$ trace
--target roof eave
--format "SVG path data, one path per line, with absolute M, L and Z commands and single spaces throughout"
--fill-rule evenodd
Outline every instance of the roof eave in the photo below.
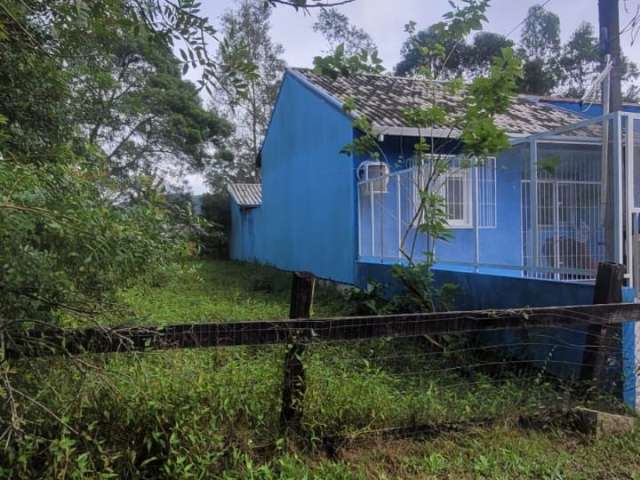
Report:
M 397 126 L 384 126 L 373 124 L 373 132 L 378 135 L 404 136 L 409 137 L 425 137 L 457 139 L 461 137 L 462 133 L 461 129 L 449 128 L 424 128 Z M 525 138 L 531 135 L 530 133 L 514 132 L 506 132 L 507 136 L 513 139 Z

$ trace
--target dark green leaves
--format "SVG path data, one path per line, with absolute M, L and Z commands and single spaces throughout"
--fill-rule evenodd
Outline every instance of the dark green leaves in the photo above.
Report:
M 336 80 L 340 76 L 349 76 L 361 73 L 367 73 L 378 74 L 384 71 L 382 64 L 382 60 L 378 57 L 377 50 L 370 54 L 365 50 L 353 55 L 346 55 L 344 44 L 339 44 L 331 55 L 323 56 L 316 56 L 314 59 L 314 72 Z

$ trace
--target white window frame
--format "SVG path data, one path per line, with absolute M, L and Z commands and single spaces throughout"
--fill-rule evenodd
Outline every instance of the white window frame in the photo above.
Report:
M 439 192 L 446 188 L 448 178 L 455 176 L 462 176 L 463 180 L 463 189 L 462 193 L 463 197 L 463 219 L 451 219 L 447 218 L 447 226 L 451 229 L 468 229 L 473 228 L 473 210 L 474 206 L 473 189 L 473 174 L 472 167 L 458 168 L 460 167 L 454 167 L 439 176 L 435 190 Z M 426 170 L 429 165 L 415 166 L 418 179 L 414 185 L 415 192 L 414 196 L 415 208 L 420 204 L 419 192 L 423 188 L 427 177 Z M 439 155 L 438 157 L 451 159 L 457 157 L 453 155 Z M 444 192 L 445 208 L 448 208 L 446 191 Z
M 448 184 L 448 180 L 452 178 L 462 178 L 462 218 L 454 219 L 447 217 L 447 223 L 449 228 L 456 229 L 473 228 L 473 217 L 472 213 L 474 207 L 472 170 L 469 166 L 468 168 L 454 168 L 443 174 L 440 180 L 441 188 L 445 190 L 443 197 L 445 201 L 445 208 L 449 211 L 449 203 L 450 199 L 446 190 Z

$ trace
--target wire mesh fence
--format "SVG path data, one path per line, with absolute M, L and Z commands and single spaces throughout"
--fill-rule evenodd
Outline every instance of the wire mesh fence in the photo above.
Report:
M 137 431 L 146 433 L 146 423 L 161 425 L 158 438 L 180 436 L 185 422 L 199 427 L 187 434 L 190 443 L 202 426 L 208 434 L 200 442 L 206 452 L 217 452 L 211 464 L 224 465 L 224 452 L 241 450 L 259 454 L 278 450 L 283 440 L 335 455 L 342 446 L 372 438 L 429 436 L 495 426 L 574 428 L 572 412 L 576 405 L 623 413 L 627 408 L 621 400 L 638 387 L 635 363 L 624 356 L 625 330 L 630 322 L 640 322 L 640 304 L 621 304 L 622 265 L 603 264 L 599 267 L 593 305 L 326 318 L 310 318 L 316 280 L 310 274 L 293 274 L 289 320 L 176 325 L 164 327 L 96 328 L 80 330 L 38 329 L 3 336 L 4 354 L 16 371 L 29 372 L 6 384 L 9 397 L 24 399 L 23 405 L 55 414 L 85 404 L 72 426 L 61 416 L 55 417 L 68 430 L 78 434 L 86 428 L 104 428 L 110 437 L 129 438 Z M 148 456 L 155 449 L 165 456 L 172 447 L 140 432 L 140 445 L 153 445 L 135 455 Z M 85 414 L 94 420 L 91 427 L 82 424 Z M 88 368 L 100 374 L 87 376 L 80 373 Z M 73 407 L 69 398 L 84 399 Z M 166 424 L 175 429 L 170 435 L 165 432 Z M 112 367 L 120 376 L 108 375 Z
M 577 405 L 595 406 L 610 411 L 625 411 L 621 398 L 629 383 L 625 378 L 621 349 L 622 321 L 640 320 L 640 305 L 615 304 L 577 307 L 435 313 L 365 317 L 216 324 L 118 330 L 106 342 L 96 343 L 97 333 L 65 338 L 66 353 L 123 352 L 125 358 L 137 349 L 156 357 L 160 349 L 197 348 L 197 359 L 210 358 L 208 388 L 243 405 L 243 421 L 266 443 L 274 441 L 291 422 L 281 415 L 296 416 L 295 427 L 286 430 L 305 442 L 334 445 L 371 435 L 418 435 L 499 422 L 542 422 Z M 230 408 L 216 401 L 211 406 L 213 412 Z M 22 353 L 43 355 L 48 352 L 35 350 Z M 58 341 L 48 344 L 48 348 L 61 345 Z

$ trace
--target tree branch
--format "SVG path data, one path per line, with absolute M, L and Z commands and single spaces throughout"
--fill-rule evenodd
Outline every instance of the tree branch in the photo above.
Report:
M 343 0 L 320 2 L 322 1 L 314 1 L 314 3 L 309 3 L 305 0 L 298 1 L 294 0 L 267 0 L 271 5 L 280 4 L 293 7 L 297 9 L 300 8 L 306 9 L 311 8 L 329 8 L 343 5 L 352 3 L 356 0 Z
M 142 120 L 129 131 L 129 132 L 120 142 L 114 149 L 107 157 L 108 160 L 112 160 L 113 158 L 120 150 L 129 139 L 137 132 L 140 127 L 156 118 L 155 114 Z

